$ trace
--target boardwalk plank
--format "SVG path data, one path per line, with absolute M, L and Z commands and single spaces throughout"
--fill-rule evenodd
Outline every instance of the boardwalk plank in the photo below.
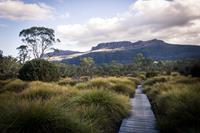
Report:
M 131 109 L 131 113 L 129 117 L 124 119 L 122 122 L 121 126 L 118 133 L 159 133 L 159 132 L 156 127 L 156 120 L 153 112 L 151 108 L 151 105 L 147 97 L 142 91 L 141 86 L 138 86 L 136 90 L 136 91 L 135 95 L 133 99 L 131 99 L 131 103 L 132 107 Z

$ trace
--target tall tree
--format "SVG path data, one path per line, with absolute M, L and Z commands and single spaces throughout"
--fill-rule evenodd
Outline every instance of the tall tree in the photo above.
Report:
M 19 57 L 19 62 L 22 64 L 24 64 L 26 60 L 30 59 L 29 58 L 28 51 L 28 46 L 26 45 L 22 45 L 18 47 L 17 46 L 17 50 L 19 50 L 18 55 L 19 53 L 18 59 Z
M 22 39 L 22 40 L 27 46 L 31 48 L 34 58 L 42 58 L 49 48 L 55 43 L 60 41 L 59 39 L 55 39 L 55 37 L 54 30 L 49 28 L 41 27 L 30 27 L 32 28 L 25 29 L 20 32 L 19 35 Z
M 3 57 L 3 52 L 4 51 L 0 50 L 0 57 Z
M 0 79 L 5 79 L 16 78 L 20 67 L 20 65 L 17 61 L 17 59 L 10 56 L 2 56 L 0 59 Z
M 88 58 L 84 58 L 80 59 L 80 64 L 82 68 L 82 71 L 87 75 L 91 75 L 92 74 L 90 70 L 91 70 L 93 65 L 94 65 L 94 62 L 93 58 L 89 57 Z
M 150 71 L 152 69 L 153 61 L 151 58 L 147 58 L 141 53 L 137 54 L 134 58 L 134 64 L 133 65 L 136 70 L 143 71 Z

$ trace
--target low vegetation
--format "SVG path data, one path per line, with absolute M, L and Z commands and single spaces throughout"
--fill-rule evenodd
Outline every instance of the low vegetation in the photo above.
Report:
M 21 92 L 22 91 L 27 87 L 28 84 L 29 83 L 18 79 L 14 79 L 12 80 L 0 80 L 0 93 L 7 91 L 17 92 Z
M 160 77 L 155 77 L 148 80 L 144 82 L 144 90 L 148 95 L 150 99 L 157 117 L 159 126 L 162 132 L 166 132 L 167 133 L 171 132 L 180 133 L 195 133 L 200 132 L 200 98 L 200 80 L 199 78 L 195 78 L 182 76 L 158 76 Z
M 37 81 L 28 82 L 19 80 L 8 80 L 0 82 L 1 87 L 0 100 L 1 100 L 0 107 L 0 131 L 6 133 L 16 132 L 23 133 L 58 133 L 56 132 L 65 133 L 113 133 L 117 131 L 120 123 L 123 118 L 129 115 L 130 110 L 129 97 L 130 93 L 134 92 L 136 84 L 140 81 L 134 78 L 122 77 L 118 78 L 114 77 L 110 77 L 106 78 L 97 78 L 91 79 L 84 83 L 80 83 L 77 81 L 73 81 L 77 84 L 71 84 L 71 81 L 76 79 L 70 79 L 70 83 L 66 82 L 62 84 L 64 81 L 68 81 L 69 79 L 62 80 L 57 82 L 48 83 Z M 85 87 L 80 87 L 81 85 Z
M 111 77 L 105 78 L 100 77 L 98 78 L 94 78 L 91 80 L 87 82 L 77 84 L 76 87 L 80 89 L 93 89 L 97 88 L 104 89 L 116 92 L 120 94 L 123 94 L 131 97 L 131 95 L 132 97 L 135 90 L 136 86 L 140 81 L 138 80 L 140 79 L 134 78 L 129 78 L 131 77 L 127 78 L 128 77 L 124 78 L 120 77 L 119 78 L 115 77 Z
M 112 133 L 117 132 L 119 126 L 122 119 L 129 115 L 130 109 L 129 98 L 133 96 L 137 84 L 143 81 L 144 91 L 148 96 L 152 105 L 157 118 L 159 127 L 163 133 L 199 133 L 200 131 L 200 74 L 200 61 L 198 60 L 163 61 L 158 61 L 145 57 L 142 53 L 135 56 L 132 64 L 122 64 L 115 61 L 108 64 L 97 65 L 92 58 L 82 58 L 78 64 L 74 65 L 58 63 L 51 63 L 41 59 L 43 54 L 38 58 L 29 61 L 28 56 L 22 54 L 20 60 L 9 56 L 3 56 L 0 50 L 0 132 L 5 133 L 11 133 L 15 132 L 22 133 L 99 133 Z M 27 49 L 18 49 L 26 52 Z M 21 51 L 19 54 L 25 52 Z
M 38 80 L 43 81 L 49 82 L 50 81 L 57 81 L 59 78 L 59 76 L 57 68 L 54 64 L 44 60 L 38 59 L 33 59 L 35 60 L 28 61 L 25 63 L 19 71 L 19 78 L 23 80 L 30 81 Z

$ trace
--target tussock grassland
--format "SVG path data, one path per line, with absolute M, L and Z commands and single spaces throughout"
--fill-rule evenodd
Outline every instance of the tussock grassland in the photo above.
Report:
M 82 81 L 80 80 L 75 80 L 71 78 L 65 78 L 61 79 L 59 82 L 58 80 L 58 85 L 66 86 L 70 85 L 73 86 Z
M 18 132 L 19 133 L 81 133 L 112 133 L 116 132 L 122 119 L 128 115 L 130 111 L 129 94 L 134 92 L 136 85 L 139 81 L 139 80 L 132 78 L 122 77 L 118 78 L 114 77 L 110 77 L 106 78 L 98 78 L 92 79 L 84 83 L 76 83 L 79 81 L 74 81 L 77 85 L 65 82 L 65 84 L 59 85 L 60 81 L 58 82 L 46 83 L 38 81 L 30 82 L 26 82 L 19 80 L 0 81 L 1 88 L 0 99 L 0 131 L 6 133 Z M 80 88 L 81 84 L 85 87 Z M 118 86 L 119 88 L 115 87 Z
M 163 77 L 155 77 L 148 80 L 144 82 L 144 90 L 148 95 L 153 105 L 156 115 L 158 119 L 158 123 L 161 130 L 163 132 L 170 133 L 168 132 L 181 133 L 195 133 L 200 132 L 200 78 L 196 78 L 180 76 L 167 76 Z
M 15 80 L 0 80 L 0 93 L 7 91 L 21 92 L 22 91 L 27 87 L 28 84 L 29 83 L 18 79 L 13 79 Z
M 109 90 L 112 91 L 132 97 L 134 92 L 137 85 L 138 83 L 139 85 L 140 80 L 136 78 L 128 77 L 112 77 L 104 78 L 100 77 L 98 78 L 94 78 L 90 80 L 87 82 L 83 82 L 76 85 L 75 87 L 79 89 L 93 89 L 93 88 Z

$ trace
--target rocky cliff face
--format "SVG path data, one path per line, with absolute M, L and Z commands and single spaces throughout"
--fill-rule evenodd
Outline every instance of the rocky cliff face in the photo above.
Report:
M 113 42 L 105 43 L 101 43 L 94 47 L 92 47 L 91 51 L 80 53 L 77 54 L 76 52 L 68 55 L 64 54 L 59 56 L 64 56 L 64 57 L 61 62 L 75 64 L 79 64 L 80 58 L 87 57 L 92 57 L 95 61 L 98 64 L 109 63 L 113 61 L 116 61 L 122 63 L 132 63 L 134 56 L 139 53 L 143 53 L 146 57 L 149 57 L 156 60 L 174 60 L 190 58 L 200 59 L 200 46 L 189 45 L 173 44 L 169 44 L 161 40 L 153 39 L 154 40 L 144 41 L 138 41 L 133 43 L 128 41 Z

